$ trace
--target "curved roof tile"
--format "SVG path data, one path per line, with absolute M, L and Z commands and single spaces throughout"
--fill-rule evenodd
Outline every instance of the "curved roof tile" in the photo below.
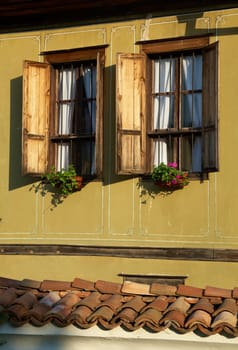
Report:
M 97 325 L 106 330 L 110 330 L 119 326 L 126 330 L 133 331 L 139 328 L 143 328 L 150 332 L 160 332 L 169 327 L 179 333 L 193 332 L 205 336 L 219 333 L 224 335 L 238 337 L 238 320 L 237 316 L 238 290 L 237 286 L 232 290 L 214 287 L 198 288 L 190 286 L 174 286 L 155 283 L 149 284 L 143 284 L 131 282 L 118 283 L 103 281 L 90 282 L 76 277 L 73 282 L 49 281 L 34 281 L 26 279 L 22 281 L 0 278 L 0 313 L 4 314 L 12 325 L 19 326 L 29 323 L 35 326 L 42 326 L 48 323 L 52 323 L 60 328 L 71 324 L 83 329 Z

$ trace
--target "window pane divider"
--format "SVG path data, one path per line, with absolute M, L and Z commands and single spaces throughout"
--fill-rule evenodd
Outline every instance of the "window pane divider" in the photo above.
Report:
M 53 136 L 50 138 L 51 140 L 56 142 L 62 140 L 67 140 L 80 139 L 84 139 L 95 138 L 95 134 L 78 134 L 76 135 L 72 134 L 68 134 L 66 135 L 61 135 Z
M 158 137 L 160 135 L 173 135 L 190 134 L 201 134 L 202 132 L 202 128 L 188 128 L 186 129 L 173 130 L 171 129 L 165 129 L 155 130 L 148 132 L 148 136 L 154 138 Z

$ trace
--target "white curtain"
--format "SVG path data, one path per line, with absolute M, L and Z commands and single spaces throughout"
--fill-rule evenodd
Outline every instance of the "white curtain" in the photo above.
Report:
M 78 68 L 71 67 L 62 69 L 59 73 L 59 93 L 58 91 L 59 101 L 64 102 L 59 104 L 58 135 L 69 135 L 74 132 L 73 125 L 73 119 L 75 110 L 76 88 L 76 84 L 78 72 Z M 81 103 L 83 107 L 82 114 L 77 117 L 81 118 L 81 132 L 90 135 L 95 134 L 96 130 L 96 65 L 84 65 L 82 64 L 80 68 L 80 78 L 81 80 L 83 93 Z M 79 152 L 79 161 L 81 165 L 81 169 L 82 173 L 87 173 L 94 174 L 96 166 L 95 157 L 95 141 L 85 139 L 85 140 L 81 142 L 81 146 Z M 58 156 L 57 163 L 57 170 L 63 169 L 67 169 L 71 160 L 70 159 L 70 154 L 72 151 L 70 143 L 64 143 L 58 144 L 57 155 Z
M 72 133 L 72 122 L 74 110 L 74 103 L 76 92 L 76 69 L 72 67 L 73 68 L 66 68 L 59 73 L 59 100 L 65 102 L 59 106 L 59 124 L 58 131 L 59 135 L 67 135 Z
M 154 93 L 168 93 L 174 91 L 174 72 L 175 66 L 173 58 L 166 58 L 164 59 L 159 59 L 154 61 Z M 174 109 L 174 99 L 172 95 L 154 96 L 154 129 L 166 129 L 172 126 Z M 161 139 L 155 141 L 154 146 L 154 165 L 157 165 L 163 162 L 167 165 L 168 157 L 168 146 L 167 141 Z
M 65 68 L 59 72 L 59 92 L 58 90 L 59 101 L 64 101 L 64 103 L 59 104 L 58 135 L 70 135 L 73 131 L 73 121 L 74 107 L 74 103 L 76 92 L 76 70 L 73 66 L 69 68 Z M 70 145 L 67 143 L 63 143 L 58 145 L 57 154 L 58 159 L 57 162 L 57 170 L 66 169 L 68 168 L 70 160 Z
M 182 94 L 181 101 L 182 127 L 201 127 L 202 121 L 202 92 L 191 93 L 196 90 L 202 90 L 202 55 L 197 55 L 195 56 L 184 56 L 182 59 L 182 86 L 182 90 L 191 91 L 190 93 Z M 154 100 L 154 129 L 165 129 L 173 127 L 174 105 L 174 96 L 170 93 L 174 91 L 175 61 L 173 58 L 166 58 L 162 59 L 154 60 L 154 91 L 155 95 Z M 154 165 L 157 165 L 163 162 L 167 165 L 168 159 L 169 140 L 161 139 L 154 141 Z M 195 136 L 191 143 L 192 162 L 191 166 L 193 171 L 201 171 L 201 136 Z M 161 95 L 161 93 L 169 93 L 166 95 Z M 160 96 L 156 95 L 160 92 Z

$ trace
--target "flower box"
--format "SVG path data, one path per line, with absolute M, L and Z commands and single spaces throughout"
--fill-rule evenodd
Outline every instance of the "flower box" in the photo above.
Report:
M 162 189 L 172 191 L 177 189 L 181 189 L 189 183 L 188 177 L 188 173 L 177 169 L 177 165 L 174 161 L 174 163 L 168 163 L 168 165 L 162 163 L 158 166 L 154 168 L 152 174 L 152 178 L 155 184 L 159 186 Z

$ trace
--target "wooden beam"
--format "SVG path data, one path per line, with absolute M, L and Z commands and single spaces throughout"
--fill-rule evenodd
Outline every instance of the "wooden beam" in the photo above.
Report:
M 204 261 L 225 262 L 238 262 L 238 249 L 223 249 L 201 248 L 182 248 L 164 247 L 160 248 L 148 247 L 129 247 L 97 246 L 69 245 L 61 245 L 17 244 L 2 244 L 0 247 L 0 255 L 42 255 L 47 256 L 51 255 L 70 256 L 101 256 L 110 257 L 133 258 L 149 259 L 168 260 Z

